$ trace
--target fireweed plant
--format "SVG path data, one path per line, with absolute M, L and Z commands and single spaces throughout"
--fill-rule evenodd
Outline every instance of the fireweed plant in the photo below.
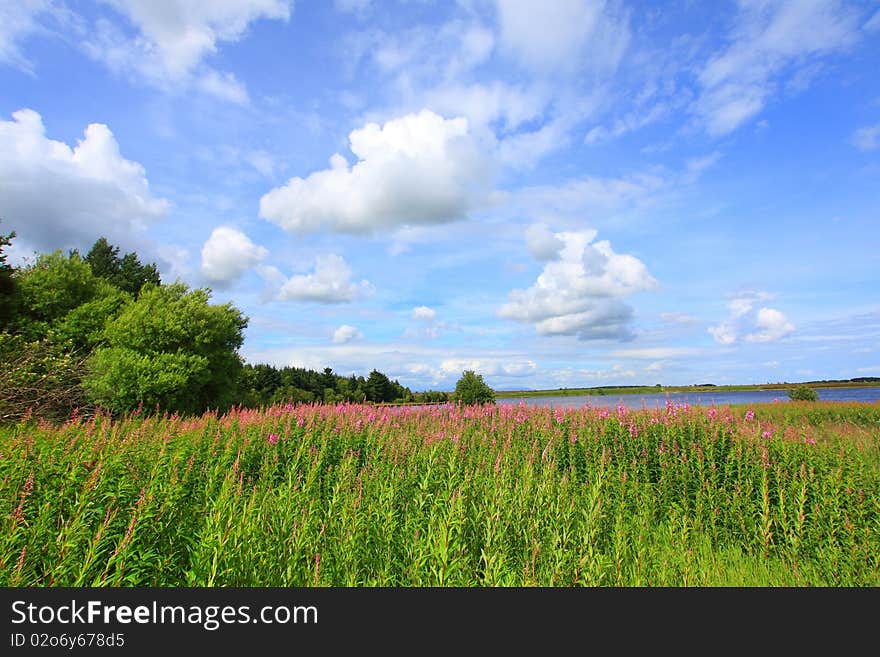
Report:
M 130 415 L 115 421 L 104 415 L 70 419 L 60 426 L 30 419 L 0 428 L 0 585 L 13 586 L 880 586 L 880 403 L 788 402 L 749 407 L 674 405 L 651 409 L 528 407 L 524 405 L 449 405 L 418 408 L 363 405 L 289 405 L 191 417 Z

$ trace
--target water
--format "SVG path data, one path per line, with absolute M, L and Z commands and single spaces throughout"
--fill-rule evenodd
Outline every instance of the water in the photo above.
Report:
M 531 406 L 547 406 L 563 408 L 575 408 L 587 406 L 613 408 L 620 404 L 637 410 L 643 407 L 651 409 L 664 407 L 667 401 L 680 404 L 724 406 L 730 404 L 768 403 L 776 401 L 785 402 L 790 401 L 786 389 L 780 390 L 768 390 L 717 392 L 681 393 L 602 395 L 558 396 L 544 396 L 509 398 L 499 398 L 497 404 L 517 404 L 524 403 Z M 816 388 L 820 401 L 880 402 L 880 386 L 875 387 L 843 388 Z

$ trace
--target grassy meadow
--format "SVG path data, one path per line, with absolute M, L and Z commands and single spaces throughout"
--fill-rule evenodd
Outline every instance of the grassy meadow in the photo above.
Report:
M 782 402 L 768 405 L 709 407 L 668 404 L 661 409 L 556 409 L 516 405 L 393 407 L 348 404 L 280 406 L 187 418 L 176 416 L 72 419 L 61 426 L 30 420 L 0 428 L 0 586 L 880 586 L 880 403 Z

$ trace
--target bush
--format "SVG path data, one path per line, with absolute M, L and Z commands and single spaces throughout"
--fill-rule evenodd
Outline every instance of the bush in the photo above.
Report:
M 482 376 L 470 370 L 465 370 L 457 383 L 453 395 L 453 399 L 458 402 L 466 404 L 477 404 L 495 402 L 495 391 L 485 383 Z
M 237 351 L 243 341 L 242 333 L 248 321 L 232 304 L 209 305 L 209 291 L 204 289 L 191 290 L 184 284 L 179 282 L 168 285 L 145 285 L 137 300 L 127 304 L 117 316 L 106 323 L 103 335 L 104 344 L 94 352 L 84 384 L 94 401 L 107 409 L 124 413 L 142 404 L 148 409 L 157 405 L 163 410 L 184 413 L 199 413 L 210 407 L 224 409 L 233 403 L 242 364 Z
M 57 421 L 68 419 L 76 409 L 81 415 L 90 414 L 93 409 L 82 386 L 82 380 L 87 371 L 86 362 L 87 354 L 68 351 L 46 339 L 28 342 L 21 336 L 0 332 L 0 421 L 16 421 L 32 416 Z
M 789 398 L 795 401 L 817 401 L 819 398 L 818 394 L 812 387 L 805 385 L 800 385 L 788 390 Z

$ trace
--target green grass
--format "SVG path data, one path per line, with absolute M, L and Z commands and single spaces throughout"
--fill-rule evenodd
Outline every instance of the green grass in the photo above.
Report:
M 744 408 L 671 406 L 653 411 L 529 408 L 521 406 L 386 408 L 353 405 L 280 407 L 190 418 L 171 417 L 74 420 L 60 427 L 31 421 L 0 429 L 0 586 L 880 586 L 880 404 L 785 403 Z

